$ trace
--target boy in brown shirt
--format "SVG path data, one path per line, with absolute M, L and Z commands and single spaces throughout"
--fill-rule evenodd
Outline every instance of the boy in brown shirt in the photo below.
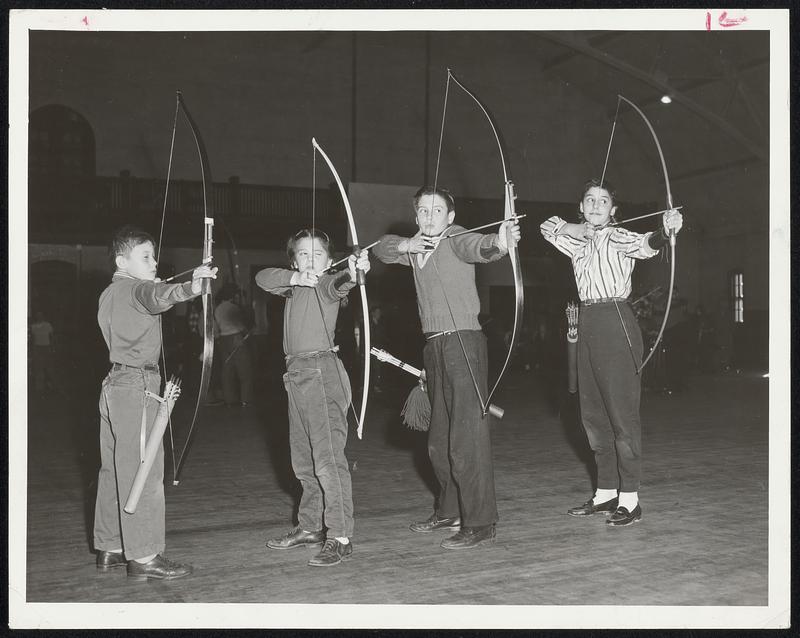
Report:
M 100 400 L 100 464 L 94 526 L 94 545 L 97 552 L 97 568 L 103 571 L 127 565 L 128 576 L 141 580 L 152 579 L 168 580 L 182 577 L 192 573 L 192 566 L 175 563 L 162 556 L 165 546 L 165 507 L 163 485 L 163 446 L 159 451 L 148 477 L 135 513 L 130 515 L 122 509 L 142 458 L 145 441 L 150 434 L 159 405 L 148 393 L 158 395 L 161 383 L 158 362 L 161 350 L 160 315 L 177 303 L 189 300 L 201 293 L 202 278 L 216 278 L 217 268 L 205 265 L 194 270 L 192 281 L 179 284 L 160 283 L 156 278 L 155 242 L 152 236 L 132 226 L 125 226 L 116 232 L 110 247 L 116 268 L 111 283 L 99 297 L 98 323 L 108 348 L 112 367 L 102 384 Z

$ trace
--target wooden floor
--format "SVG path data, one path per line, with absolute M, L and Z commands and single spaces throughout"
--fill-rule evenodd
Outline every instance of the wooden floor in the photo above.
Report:
M 495 400 L 506 412 L 493 431 L 496 485 L 500 517 L 496 545 L 458 553 L 438 547 L 444 533 L 414 534 L 407 525 L 430 514 L 433 498 L 423 435 L 406 430 L 397 416 L 408 386 L 373 395 L 363 441 L 351 435 L 347 452 L 351 464 L 356 517 L 353 560 L 333 568 L 316 570 L 305 565 L 313 550 L 267 551 L 265 539 L 289 530 L 295 504 L 295 486 L 287 454 L 285 397 L 265 392 L 256 408 L 204 408 L 179 487 L 167 486 L 167 556 L 196 566 L 193 577 L 167 583 L 128 582 L 124 572 L 97 574 L 91 549 L 91 523 L 97 463 L 95 388 L 82 389 L 68 404 L 57 398 L 29 402 L 27 602 L 372 603 L 571 605 L 767 605 L 768 380 L 751 374 L 690 377 L 688 390 L 672 395 L 643 394 L 644 452 L 643 521 L 628 528 L 608 529 L 601 517 L 578 519 L 565 515 L 566 509 L 587 500 L 592 491 L 585 438 L 567 403 L 555 408 L 544 396 L 535 375 L 515 372 Z

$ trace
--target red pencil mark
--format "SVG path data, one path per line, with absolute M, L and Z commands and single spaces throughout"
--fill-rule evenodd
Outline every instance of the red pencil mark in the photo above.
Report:
M 723 11 L 720 15 L 718 20 L 720 25 L 725 28 L 737 26 L 742 23 L 747 21 L 747 17 L 743 16 L 738 18 L 729 18 L 727 12 Z
M 706 30 L 709 31 L 711 30 L 711 13 L 707 11 L 706 16 Z
M 88 28 L 88 16 L 84 16 L 84 17 L 82 21 Z

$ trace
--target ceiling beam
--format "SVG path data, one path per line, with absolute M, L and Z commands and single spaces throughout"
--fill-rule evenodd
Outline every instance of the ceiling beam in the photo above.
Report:
M 556 67 L 580 56 L 578 52 L 567 52 L 558 55 L 543 63 L 542 68 L 543 71 L 549 71 Z M 619 37 L 625 33 L 621 32 L 605 32 L 588 38 L 584 38 L 589 44 L 596 45 L 603 44 L 611 41 Z
M 701 177 L 716 173 L 727 172 L 734 169 L 738 169 L 758 162 L 758 158 L 751 156 L 725 163 L 690 171 L 670 177 L 672 182 L 678 182 Z
M 725 119 L 696 102 L 666 82 L 656 79 L 653 75 L 615 57 L 593 46 L 583 39 L 543 31 L 536 34 L 542 37 L 572 49 L 589 57 L 623 72 L 671 96 L 673 100 L 702 118 L 712 123 L 762 161 L 768 161 L 768 154 L 766 149 L 741 133 L 738 129 Z

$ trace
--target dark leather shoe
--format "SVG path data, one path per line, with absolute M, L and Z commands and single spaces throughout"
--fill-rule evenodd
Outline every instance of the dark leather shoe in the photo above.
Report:
M 450 530 L 456 530 L 460 528 L 461 524 L 460 517 L 455 517 L 439 519 L 437 513 L 434 513 L 429 519 L 419 522 L 414 522 L 408 528 L 414 532 L 427 533 L 437 530 L 445 529 Z
M 286 534 L 278 538 L 268 540 L 266 546 L 271 549 L 290 549 L 298 547 L 322 544 L 325 540 L 325 535 L 322 530 L 310 532 L 303 530 L 298 526 Z
M 102 550 L 97 552 L 96 563 L 97 569 L 101 571 L 107 571 L 114 568 L 125 566 L 128 564 L 122 552 L 111 552 Z
M 641 507 L 637 504 L 636 508 L 631 513 L 626 507 L 618 507 L 614 513 L 609 518 L 606 522 L 607 525 L 612 526 L 625 526 L 630 525 L 640 520 L 642 515 Z
M 152 579 L 163 580 L 171 580 L 187 576 L 193 572 L 193 567 L 189 565 L 176 563 L 160 555 L 158 555 L 147 563 L 142 564 L 132 560 L 128 562 L 127 573 L 128 577 L 140 580 Z
M 353 545 L 352 541 L 346 544 L 343 544 L 334 538 L 326 540 L 321 551 L 308 562 L 308 566 L 314 566 L 325 567 L 335 565 L 352 557 Z
M 495 524 L 486 526 L 478 527 L 462 527 L 454 536 L 444 539 L 441 543 L 441 547 L 454 550 L 461 549 L 469 549 L 487 543 L 495 543 L 496 533 Z
M 572 516 L 590 516 L 598 513 L 607 514 L 611 514 L 617 509 L 618 503 L 618 499 L 617 497 L 595 506 L 593 499 L 591 499 L 582 505 L 580 506 L 569 509 L 567 513 Z

